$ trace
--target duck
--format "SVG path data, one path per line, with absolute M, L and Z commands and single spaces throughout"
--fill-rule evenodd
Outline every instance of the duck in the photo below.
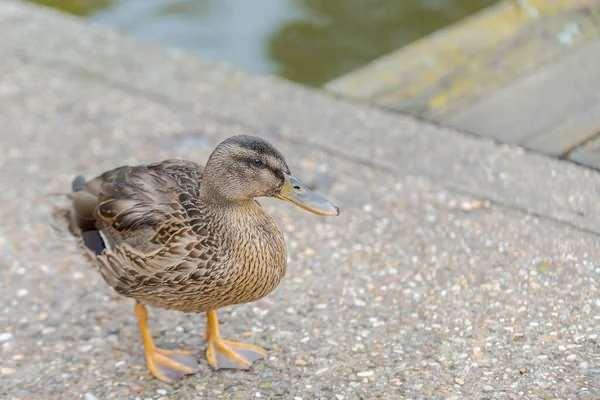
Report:
M 259 346 L 225 339 L 221 336 L 217 310 L 224 307 L 256 301 L 272 292 L 285 276 L 287 261 L 285 239 L 275 221 L 261 206 L 257 198 L 270 197 L 289 202 L 309 212 L 322 216 L 338 216 L 340 209 L 324 196 L 312 190 L 291 172 L 283 155 L 272 145 L 260 137 L 244 135 L 228 137 L 216 146 L 204 166 L 191 161 L 171 159 L 147 165 L 123 166 L 105 172 L 88 181 L 80 175 L 73 180 L 66 215 L 70 231 L 78 240 L 81 250 L 93 263 L 105 282 L 119 294 L 135 300 L 134 309 L 148 370 L 157 379 L 170 383 L 198 371 L 199 365 L 192 351 L 156 347 L 148 322 L 148 306 L 189 313 L 206 313 L 206 360 L 213 369 L 247 369 L 256 361 L 266 356 L 266 351 Z

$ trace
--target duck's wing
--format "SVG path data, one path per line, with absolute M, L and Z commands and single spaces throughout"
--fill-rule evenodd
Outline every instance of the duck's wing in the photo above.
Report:
M 75 181 L 72 195 L 71 230 L 80 237 L 87 251 L 98 263 L 100 271 L 107 283 L 124 295 L 133 295 L 142 288 L 148 289 L 155 285 L 167 285 L 171 282 L 181 281 L 198 270 L 198 266 L 213 264 L 217 256 L 215 238 L 193 231 L 193 225 L 202 224 L 198 200 L 200 187 L 201 167 L 192 162 L 177 160 L 168 160 L 160 163 L 144 166 L 123 166 L 107 172 L 88 182 Z

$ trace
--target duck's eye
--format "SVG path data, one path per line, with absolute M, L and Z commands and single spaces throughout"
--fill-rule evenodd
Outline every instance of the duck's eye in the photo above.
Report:
M 262 167 L 264 164 L 262 160 L 258 159 L 254 159 L 253 162 L 254 166 L 257 167 Z

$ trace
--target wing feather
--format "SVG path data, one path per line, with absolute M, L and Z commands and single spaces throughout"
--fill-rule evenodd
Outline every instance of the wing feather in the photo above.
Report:
M 95 257 L 102 275 L 108 284 L 122 294 L 133 297 L 139 297 L 156 287 L 182 282 L 192 274 L 206 274 L 208 266 L 218 258 L 212 239 L 198 234 L 192 227 L 193 222 L 198 223 L 198 200 L 202 167 L 189 161 L 169 160 L 145 166 L 125 166 L 109 171 L 86 183 L 83 190 L 73 193 L 73 222 L 81 232 L 94 226 L 107 242 L 107 248 Z

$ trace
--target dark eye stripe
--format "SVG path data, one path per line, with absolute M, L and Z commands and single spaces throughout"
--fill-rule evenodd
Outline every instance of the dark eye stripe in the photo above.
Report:
M 259 159 L 252 157 L 234 157 L 234 159 L 238 161 L 246 164 L 251 167 L 264 169 L 268 169 L 274 175 L 280 179 L 284 179 L 284 172 L 280 168 L 274 167 L 267 163 Z M 256 164 L 256 161 L 260 161 L 261 164 L 259 165 Z
M 272 166 L 267 166 L 268 169 L 278 178 L 282 180 L 284 179 L 284 174 L 280 169 L 271 167 Z

